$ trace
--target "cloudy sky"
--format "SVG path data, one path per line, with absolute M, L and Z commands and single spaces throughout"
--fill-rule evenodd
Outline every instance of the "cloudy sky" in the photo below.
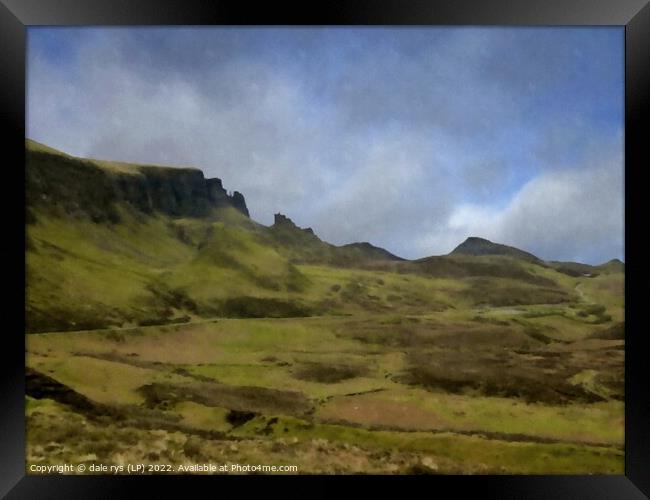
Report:
M 470 234 L 519 247 L 544 258 L 599 263 L 624 256 L 623 191 L 624 33 L 623 28 L 195 28 L 28 28 L 27 136 L 74 155 L 133 162 L 199 167 L 210 177 L 222 177 L 225 188 L 243 192 L 253 219 L 271 225 L 274 213 L 282 211 L 302 227 L 310 226 L 322 239 L 337 244 L 366 240 L 410 259 L 449 252 Z

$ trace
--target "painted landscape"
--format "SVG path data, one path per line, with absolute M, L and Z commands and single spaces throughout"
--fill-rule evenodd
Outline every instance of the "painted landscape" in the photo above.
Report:
M 78 474 L 353 475 L 567 475 L 624 474 L 625 299 L 624 26 L 35 26 L 27 27 L 25 166 L 25 206 L 26 473 L 31 475 Z
M 599 265 L 543 260 L 525 250 L 471 236 L 446 255 L 407 260 L 365 241 L 335 246 L 293 223 L 290 214 L 276 214 L 272 226 L 251 219 L 243 193 L 228 191 L 229 179 L 206 179 L 199 169 L 142 165 L 78 158 L 28 139 L 27 144 L 26 264 L 27 463 L 42 465 L 72 463 L 192 465 L 206 463 L 296 465 L 300 474 L 622 474 L 624 465 L 624 264 L 617 258 Z

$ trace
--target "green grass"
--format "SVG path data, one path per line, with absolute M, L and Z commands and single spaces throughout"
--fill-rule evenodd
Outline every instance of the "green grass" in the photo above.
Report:
M 290 448 L 305 454 L 304 468 L 323 472 L 323 454 L 355 454 L 365 470 L 383 466 L 384 470 L 408 472 L 426 456 L 444 473 L 618 473 L 622 470 L 623 404 L 615 400 L 589 404 L 530 404 L 516 398 L 487 397 L 476 394 L 454 394 L 405 385 L 394 377 L 408 368 L 407 358 L 388 344 L 360 342 L 340 333 L 363 327 L 433 329 L 458 328 L 464 315 L 453 310 L 447 313 L 417 317 L 369 316 L 363 321 L 348 317 L 276 319 L 231 319 L 184 325 L 139 328 L 112 335 L 111 331 L 47 334 L 28 336 L 28 364 L 94 400 L 124 408 L 143 405 L 141 386 L 152 383 L 170 384 L 180 396 L 191 387 L 199 388 L 211 383 L 235 391 L 249 386 L 304 394 L 315 408 L 310 419 L 290 417 L 293 410 L 264 412 L 236 429 L 228 421 L 229 408 L 182 399 L 165 408 L 170 424 L 159 423 L 168 433 L 182 424 L 184 431 L 164 446 L 186 446 L 188 453 L 207 458 L 222 449 L 215 441 L 191 439 L 191 432 L 220 432 L 241 440 L 232 453 L 264 462 Z M 336 382 L 310 380 L 296 376 L 302 366 L 362 366 L 359 375 Z M 135 415 L 130 426 L 115 433 L 130 431 L 142 448 L 152 439 Z M 583 373 L 571 379 L 571 383 L 587 384 L 594 377 Z M 467 321 L 480 331 L 500 326 Z M 386 454 L 385 463 L 368 457 Z M 434 351 L 446 356 L 447 348 L 439 347 Z M 344 470 L 360 471 L 351 466 Z
M 430 414 L 430 429 L 487 432 L 505 434 L 526 435 L 559 440 L 605 443 L 622 446 L 623 440 L 623 404 L 617 401 L 611 401 L 589 405 L 566 405 L 558 406 L 526 403 L 508 398 L 504 398 L 456 395 L 443 392 L 431 392 L 416 388 L 397 387 L 390 390 L 357 396 L 353 398 L 334 398 L 321 408 L 322 415 L 331 418 L 346 416 L 350 419 L 355 415 L 354 407 L 371 406 L 377 410 L 376 425 L 380 425 L 383 418 L 385 427 L 400 425 L 387 415 L 382 415 L 383 403 L 402 405 L 405 412 L 422 411 L 422 426 L 426 421 L 426 414 Z M 363 415 L 350 421 L 359 423 L 363 421 Z
M 528 474 L 574 474 L 589 470 L 597 473 L 620 474 L 622 470 L 622 452 L 607 448 L 578 445 L 508 442 L 486 439 L 476 436 L 465 436 L 452 433 L 433 434 L 421 432 L 402 433 L 387 431 L 374 431 L 337 425 L 325 424 L 310 425 L 298 420 L 284 419 L 273 427 L 280 429 L 289 428 L 288 434 L 296 437 L 300 440 L 309 440 L 320 439 L 382 450 L 401 450 L 425 454 L 454 463 L 465 461 L 465 467 L 475 473 L 520 473 L 525 470 Z M 243 437 L 256 435 L 266 426 L 268 421 L 253 420 L 232 433 Z
M 27 366 L 44 376 L 27 396 L 28 460 L 40 463 L 95 461 L 110 463 L 190 463 L 203 462 L 299 463 L 305 473 L 623 473 L 624 275 L 618 262 L 600 268 L 596 277 L 586 278 L 575 264 L 550 265 L 506 256 L 445 256 L 412 261 L 382 260 L 382 252 L 362 246 L 338 248 L 288 223 L 269 228 L 252 221 L 233 208 L 216 209 L 200 217 L 144 213 L 128 202 L 103 199 L 105 183 L 153 169 L 162 180 L 174 175 L 174 169 L 75 159 L 35 143 L 28 143 L 38 172 L 28 175 L 28 193 L 46 195 L 30 202 L 27 230 L 27 332 Z M 55 183 L 59 169 L 76 173 L 77 184 Z

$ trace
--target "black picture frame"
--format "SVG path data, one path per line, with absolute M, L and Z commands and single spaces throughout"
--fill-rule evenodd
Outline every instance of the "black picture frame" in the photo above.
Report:
M 400 492 L 405 482 L 417 482 L 434 495 L 452 487 L 455 495 L 472 490 L 488 498 L 621 499 L 646 498 L 650 493 L 650 438 L 647 432 L 650 419 L 650 393 L 644 384 L 648 371 L 643 338 L 642 314 L 646 279 L 642 234 L 643 218 L 643 167 L 648 166 L 647 139 L 642 127 L 649 123 L 650 83 L 650 7 L 647 0 L 483 0 L 366 0 L 311 3 L 307 2 L 283 8 L 276 2 L 253 4 L 243 1 L 159 0 L 0 0 L 0 116 L 6 130 L 4 137 L 2 200 L 5 228 L 2 249 L 6 277 L 13 272 L 4 304 L 5 316 L 12 320 L 4 323 L 2 358 L 0 449 L 0 495 L 15 498 L 121 498 L 145 481 L 149 494 L 156 489 L 171 494 L 176 490 L 188 495 L 187 481 L 197 481 L 212 489 L 215 484 L 262 485 L 281 478 L 148 477 L 137 480 L 130 477 L 27 476 L 25 472 L 24 377 L 24 285 L 24 250 L 19 242 L 24 241 L 24 176 L 26 27 L 37 25 L 343 25 L 522 25 L 533 26 L 610 25 L 625 26 L 625 196 L 626 326 L 625 475 L 618 476 L 449 476 L 392 478 L 376 477 L 382 487 L 399 484 Z M 314 490 L 301 477 L 281 479 L 293 494 Z M 319 477 L 319 486 L 337 491 L 350 478 Z M 353 478 L 368 484 L 368 478 Z

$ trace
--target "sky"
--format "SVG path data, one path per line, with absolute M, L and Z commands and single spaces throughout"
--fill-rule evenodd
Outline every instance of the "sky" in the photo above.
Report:
M 529 28 L 469 27 L 323 27 L 319 28 L 155 27 L 28 27 L 27 137 L 76 156 L 140 163 L 198 167 L 209 177 L 220 177 L 226 189 L 243 192 L 252 218 L 265 225 L 273 224 L 273 213 L 281 212 L 332 244 L 369 241 L 407 259 L 448 253 L 470 235 L 521 248 L 547 260 L 567 260 L 598 264 L 613 258 L 624 259 L 624 31 L 622 27 Z

